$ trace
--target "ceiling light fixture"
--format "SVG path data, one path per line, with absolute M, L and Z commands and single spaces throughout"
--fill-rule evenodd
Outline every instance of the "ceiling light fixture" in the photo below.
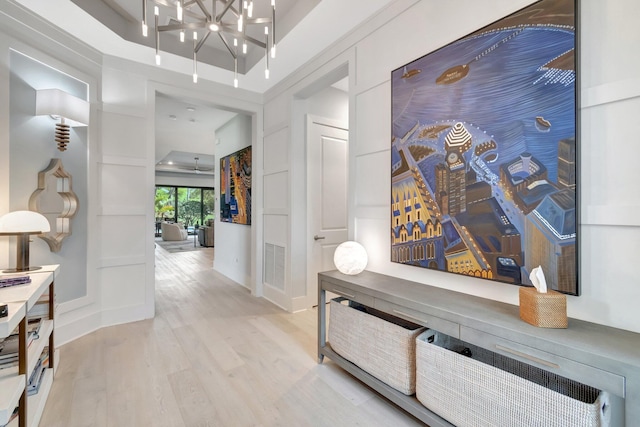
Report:
M 276 54 L 275 23 L 275 0 L 270 1 L 271 14 L 266 17 L 254 17 L 254 0 L 237 0 L 237 6 L 233 6 L 236 0 L 211 0 L 211 6 L 206 6 L 203 0 L 142 0 L 142 33 L 144 37 L 148 37 L 147 5 L 149 1 L 154 5 L 155 25 L 155 55 L 156 64 L 160 66 L 160 33 L 178 31 L 181 42 L 184 42 L 184 34 L 185 30 L 193 31 L 193 82 L 197 84 L 197 54 L 212 33 L 217 34 L 234 60 L 234 86 L 238 88 L 238 38 L 242 41 L 241 53 L 245 56 L 247 52 L 247 42 L 265 50 L 265 78 L 269 79 L 269 56 L 274 59 Z M 175 18 L 170 17 L 168 25 L 159 25 L 160 13 L 159 6 L 170 7 L 175 13 Z M 264 42 L 247 34 L 247 27 L 258 25 L 264 26 Z M 227 37 L 234 37 L 233 46 L 228 42 Z M 197 31 L 201 32 L 200 39 Z

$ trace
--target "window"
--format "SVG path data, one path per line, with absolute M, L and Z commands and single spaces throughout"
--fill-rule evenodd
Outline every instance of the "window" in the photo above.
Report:
M 200 225 L 201 221 L 202 201 L 202 192 L 200 188 L 182 187 L 177 187 L 177 199 L 178 203 L 177 208 L 177 221 L 187 226 L 193 226 L 196 224 Z
M 211 188 L 185 187 L 161 186 L 156 186 L 155 203 L 155 211 L 156 221 L 160 221 L 165 220 L 183 223 L 187 227 L 193 227 L 196 225 L 203 225 L 208 220 L 214 218 L 215 189 Z
M 156 186 L 155 203 L 155 215 L 157 221 L 166 220 L 174 220 L 175 216 L 175 187 Z

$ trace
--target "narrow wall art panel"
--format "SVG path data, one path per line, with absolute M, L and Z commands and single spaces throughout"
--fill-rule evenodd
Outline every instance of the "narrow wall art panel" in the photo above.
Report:
M 577 191 L 577 102 L 576 3 L 572 0 L 541 0 L 490 25 L 392 71 L 391 224 L 391 261 L 518 285 L 530 285 L 529 274 L 534 267 L 541 266 L 550 289 L 578 296 Z
M 220 221 L 247 225 L 251 225 L 251 186 L 252 154 L 251 145 L 220 159 Z

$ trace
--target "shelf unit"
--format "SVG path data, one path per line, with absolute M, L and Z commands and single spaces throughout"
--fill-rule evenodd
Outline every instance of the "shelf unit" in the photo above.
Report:
M 48 265 L 39 270 L 23 273 L 29 275 L 32 283 L 13 286 L 0 289 L 0 302 L 8 304 L 9 313 L 7 317 L 0 319 L 0 339 L 7 338 L 17 327 L 19 336 L 18 366 L 0 369 L 0 426 L 4 426 L 10 419 L 17 406 L 19 416 L 7 425 L 22 427 L 38 425 L 51 387 L 57 363 L 57 353 L 55 349 L 54 335 L 55 319 L 55 294 L 54 279 L 59 270 L 59 265 Z M 28 345 L 27 338 L 27 326 L 30 311 L 47 290 L 49 295 L 48 304 L 49 319 L 42 322 L 38 332 L 38 337 Z M 35 368 L 41 354 L 48 346 L 49 367 L 45 372 L 38 393 L 27 397 L 27 387 L 28 379 Z
M 330 292 L 378 310 L 410 321 L 497 353 L 604 391 L 608 392 L 611 416 L 611 426 L 635 426 L 640 418 L 640 334 L 570 318 L 568 329 L 537 328 L 519 319 L 519 307 L 513 305 L 367 271 L 351 276 L 335 271 L 318 274 L 318 362 L 322 363 L 325 356 L 418 419 L 433 427 L 452 427 L 450 423 L 425 407 L 413 396 L 406 396 L 370 375 L 335 352 L 326 340 L 326 293 Z

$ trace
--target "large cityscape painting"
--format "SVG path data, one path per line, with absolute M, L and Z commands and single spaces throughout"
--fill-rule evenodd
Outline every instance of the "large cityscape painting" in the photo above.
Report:
M 251 145 L 234 153 L 220 159 L 220 221 L 247 225 L 251 224 L 252 154 Z
M 578 296 L 577 212 L 576 63 L 576 28 L 574 0 L 542 0 L 397 69 L 392 72 L 391 225 L 391 261 L 518 285 L 530 285 L 529 274 L 534 267 L 541 266 L 549 289 Z

